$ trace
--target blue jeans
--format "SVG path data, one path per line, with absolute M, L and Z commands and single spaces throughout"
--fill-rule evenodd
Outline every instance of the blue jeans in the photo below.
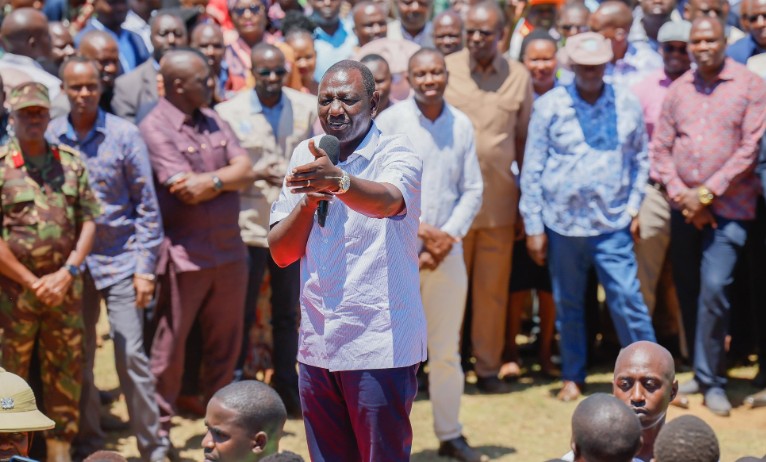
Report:
M 707 226 L 701 231 L 687 223 L 680 212 L 673 210 L 671 217 L 671 256 L 674 276 L 688 342 L 693 348 L 695 378 L 704 388 L 725 387 L 726 381 L 724 340 L 729 330 L 729 319 L 731 304 L 731 291 L 734 269 L 747 240 L 749 222 L 725 219 L 717 216 L 718 229 Z
M 556 324 L 559 331 L 562 361 L 562 379 L 581 383 L 585 382 L 586 372 L 587 346 L 585 320 L 585 294 L 588 271 L 591 266 L 595 266 L 598 277 L 605 290 L 607 302 L 619 341 L 623 347 L 640 340 L 656 341 L 650 316 L 641 294 L 637 274 L 637 267 L 632 238 L 628 229 L 590 237 L 575 237 L 563 236 L 548 229 L 548 257 L 557 316 Z

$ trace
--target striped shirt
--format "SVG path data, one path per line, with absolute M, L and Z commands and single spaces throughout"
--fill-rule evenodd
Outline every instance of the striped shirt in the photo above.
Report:
M 301 363 L 334 371 L 395 368 L 409 366 L 426 359 L 426 324 L 420 296 L 417 255 L 419 248 L 417 233 L 419 222 L 422 163 L 405 136 L 383 136 L 374 123 L 366 136 L 350 157 L 337 165 L 353 177 L 392 184 L 400 190 L 405 200 L 406 211 L 395 217 L 380 219 L 370 218 L 349 208 L 338 198 L 331 199 L 325 227 L 313 226 L 301 262 L 301 320 L 298 359 Z M 272 225 L 288 216 L 303 197 L 283 187 L 279 198 L 272 206 L 270 221 Z M 308 141 L 304 141 L 294 151 L 288 170 L 315 160 L 308 149 Z

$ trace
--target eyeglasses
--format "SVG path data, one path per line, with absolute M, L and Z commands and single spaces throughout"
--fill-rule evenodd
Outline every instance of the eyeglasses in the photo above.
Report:
M 587 32 L 589 29 L 587 25 L 567 24 L 562 24 L 558 26 L 563 30 L 567 31 L 576 30 L 576 31 L 581 33 L 583 32 Z
M 490 31 L 478 29 L 467 29 L 466 32 L 467 36 L 470 37 L 477 33 L 482 37 L 480 38 L 487 38 L 493 35 L 494 35 L 494 31 Z
M 243 16 L 247 10 L 253 15 L 257 15 L 263 11 L 263 4 L 251 4 L 246 7 L 235 7 L 231 10 L 234 15 L 239 16 Z
M 751 23 L 757 23 L 760 18 L 763 18 L 765 22 L 766 20 L 766 14 L 759 14 L 755 15 L 751 15 L 747 17 L 748 21 Z
M 662 48 L 664 52 L 669 54 L 675 52 L 681 54 L 687 54 L 687 46 L 685 45 L 679 46 L 675 46 L 668 43 L 662 44 Z
M 264 69 L 254 70 L 253 73 L 261 77 L 269 77 L 273 73 L 280 77 L 281 77 L 287 74 L 287 70 L 284 68 L 279 68 L 275 69 Z

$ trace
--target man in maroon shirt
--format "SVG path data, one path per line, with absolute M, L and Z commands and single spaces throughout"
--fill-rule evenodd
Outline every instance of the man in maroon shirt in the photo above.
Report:
M 160 70 L 164 82 L 165 94 L 138 127 L 147 144 L 157 186 L 157 192 L 166 236 L 158 261 L 161 290 L 156 319 L 156 329 L 151 354 L 151 370 L 157 378 L 157 396 L 164 430 L 168 432 L 174 404 L 181 387 L 186 339 L 194 321 L 198 316 L 203 327 L 202 346 L 207 378 L 203 386 L 207 398 L 231 381 L 240 347 L 247 272 L 245 247 L 241 239 L 238 223 L 239 209 L 239 190 L 253 183 L 252 165 L 232 130 L 214 111 L 203 107 L 209 99 L 211 90 L 209 69 L 204 56 L 196 50 L 180 49 L 167 54 L 163 59 Z
M 696 71 L 683 74 L 668 90 L 649 151 L 672 205 L 670 254 L 690 352 L 694 359 L 694 379 L 678 388 L 683 393 L 704 392 L 706 406 L 717 415 L 729 416 L 731 406 L 725 394 L 725 337 L 729 329 L 730 289 L 737 260 L 741 257 L 751 222 L 754 218 L 759 185 L 754 172 L 756 152 L 766 121 L 766 85 L 762 79 L 725 55 L 726 43 L 723 24 L 717 18 L 699 18 L 692 25 L 689 48 L 697 65 Z

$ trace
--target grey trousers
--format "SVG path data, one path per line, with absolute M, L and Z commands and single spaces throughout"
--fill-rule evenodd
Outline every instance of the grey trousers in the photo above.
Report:
M 127 278 L 101 290 L 97 290 L 90 274 L 86 273 L 84 279 L 83 316 L 85 327 L 85 362 L 80 410 L 81 418 L 77 442 L 97 450 L 103 443 L 105 435 L 100 425 L 100 400 L 93 373 L 96 345 L 96 326 L 100 313 L 100 301 L 105 300 L 114 345 L 115 363 L 121 388 L 125 395 L 132 433 L 136 436 L 139 450 L 144 461 L 163 460 L 168 448 L 166 440 L 159 436 L 159 412 L 155 397 L 155 379 L 150 370 L 149 361 L 144 349 L 143 334 L 143 311 L 137 308 L 132 278 Z

